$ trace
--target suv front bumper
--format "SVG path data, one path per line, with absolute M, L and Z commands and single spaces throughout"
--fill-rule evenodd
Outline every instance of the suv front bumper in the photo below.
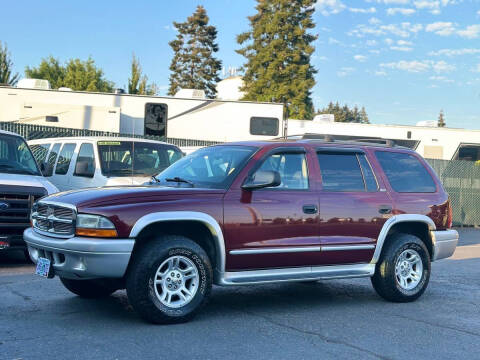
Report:
M 455 251 L 458 242 L 459 236 L 457 230 L 445 230 L 441 231 L 432 231 L 433 255 L 432 261 L 438 260 L 452 256 Z
M 29 253 L 32 261 L 36 263 L 39 257 L 44 257 L 50 259 L 55 275 L 72 279 L 107 278 L 120 278 L 124 276 L 131 256 L 135 241 L 132 239 L 104 239 L 80 237 L 75 237 L 66 239 L 49 237 L 36 233 L 31 227 L 24 231 L 24 239 L 27 244 Z

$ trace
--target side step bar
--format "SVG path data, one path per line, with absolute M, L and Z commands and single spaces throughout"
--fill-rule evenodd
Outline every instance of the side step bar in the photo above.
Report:
M 337 265 L 310 267 L 291 268 L 230 272 L 224 273 L 220 280 L 220 285 L 242 285 L 292 281 L 321 280 L 344 278 L 369 277 L 373 276 L 375 269 L 375 264 L 354 264 L 352 265 Z

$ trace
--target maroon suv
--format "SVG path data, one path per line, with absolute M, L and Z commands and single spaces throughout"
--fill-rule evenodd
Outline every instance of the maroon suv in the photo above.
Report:
M 425 290 L 429 281 L 432 261 L 451 256 L 457 246 L 458 232 L 451 230 L 452 214 L 448 197 L 433 170 L 416 152 L 392 145 L 301 140 L 295 141 L 242 142 L 204 148 L 180 160 L 152 179 L 151 183 L 144 186 L 86 189 L 55 194 L 37 202 L 32 211 L 32 227 L 23 233 L 32 258 L 37 264 L 37 274 L 50 277 L 57 275 L 68 290 L 83 297 L 106 296 L 119 289 L 126 288 L 130 303 L 143 318 L 154 323 L 172 323 L 189 320 L 206 302 L 213 283 L 225 286 L 290 281 L 313 281 L 338 278 L 371 277 L 373 286 L 380 296 L 391 301 L 404 302 L 416 300 Z

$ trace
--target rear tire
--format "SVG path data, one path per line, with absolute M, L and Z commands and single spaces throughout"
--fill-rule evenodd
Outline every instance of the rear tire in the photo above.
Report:
M 135 311 L 146 321 L 158 324 L 168 324 L 186 322 L 193 318 L 207 302 L 211 291 L 213 275 L 211 264 L 207 254 L 197 243 L 183 236 L 170 235 L 160 237 L 143 245 L 136 252 L 129 267 L 126 280 L 126 286 L 128 298 Z
M 69 279 L 60 277 L 62 284 L 71 292 L 81 297 L 86 298 L 96 298 L 107 297 L 120 288 L 118 282 L 114 280 L 104 279 L 78 280 Z
M 388 240 L 384 247 L 378 263 L 376 265 L 375 275 L 371 278 L 373 287 L 380 296 L 389 301 L 396 302 L 410 302 L 416 300 L 423 294 L 427 287 L 429 282 L 431 267 L 430 255 L 425 245 L 418 237 L 408 234 L 394 234 Z

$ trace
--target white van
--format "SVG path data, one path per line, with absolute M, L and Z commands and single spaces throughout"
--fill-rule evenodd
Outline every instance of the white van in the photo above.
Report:
M 156 175 L 183 156 L 182 151 L 177 147 L 167 143 L 152 140 L 112 137 L 67 137 L 63 138 L 51 138 L 27 141 L 45 176 L 62 191 L 82 188 L 121 185 L 136 185 L 144 183 L 150 180 L 152 175 Z
M 30 210 L 33 202 L 46 195 L 58 192 L 58 189 L 43 177 L 37 164 L 25 140 L 18 134 L 0 130 L 0 251 L 15 250 L 27 250 L 23 238 L 23 231 L 30 226 Z

